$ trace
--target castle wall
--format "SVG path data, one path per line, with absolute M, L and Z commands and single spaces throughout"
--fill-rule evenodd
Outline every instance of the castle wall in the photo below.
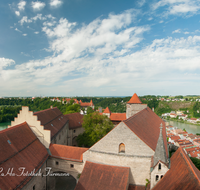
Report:
M 109 133 L 83 154 L 83 160 L 84 162 L 88 161 L 105 164 L 130 167 L 130 173 L 129 180 L 130 178 L 129 184 L 146 185 L 146 179 L 150 179 L 150 175 L 151 157 L 155 152 L 148 146 L 137 136 L 122 122 L 118 125 Z M 125 146 L 125 153 L 119 153 L 119 146 L 122 142 Z
M 146 108 L 147 108 L 147 104 L 128 104 L 127 102 L 126 109 L 126 118 L 128 118 L 132 116 L 142 110 Z
M 71 146 L 78 146 L 78 145 L 75 138 L 80 134 L 82 134 L 84 132 L 84 128 L 82 127 L 78 127 L 80 128 L 69 129 L 68 141 L 68 145 Z
M 39 175 L 34 177 L 21 189 L 24 190 L 33 190 L 34 185 L 35 187 L 35 189 L 38 190 L 46 190 L 46 177 L 47 176 L 43 176 L 43 174 L 45 175 L 46 173 L 46 161 L 43 166 L 41 168 L 41 172 L 35 173 Z M 30 172 L 32 171 L 27 171 Z M 26 172 L 26 169 L 25 170 Z

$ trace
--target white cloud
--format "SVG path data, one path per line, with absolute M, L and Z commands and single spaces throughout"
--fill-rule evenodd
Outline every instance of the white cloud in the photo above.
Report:
M 0 58 L 0 71 L 5 68 L 11 65 L 15 64 L 15 61 L 11 59 L 9 59 L 2 57 L 4 58 Z
M 149 22 L 150 21 L 154 19 L 151 17 L 148 18 Z
M 172 33 L 172 34 L 175 33 L 181 33 L 181 29 L 176 29 L 178 30 L 174 30 Z
M 37 2 L 32 2 L 32 6 L 33 10 L 38 11 L 42 10 L 45 6 L 46 4 L 44 2 L 36 1 Z
M 145 4 L 146 0 L 142 0 L 138 1 L 138 6 L 141 7 Z
M 26 2 L 26 1 L 21 0 L 18 4 L 18 8 L 20 11 L 25 10 Z
M 40 33 L 37 31 L 33 33 L 38 34 Z
M 161 14 L 165 15 L 165 16 L 170 14 L 171 15 L 188 14 L 193 14 L 197 13 L 200 9 L 200 2 L 195 0 L 162 0 L 155 3 L 152 6 L 153 10 L 155 10 L 161 7 L 164 7 L 166 11 Z
M 15 31 L 22 32 L 17 28 L 15 28 Z
M 27 36 L 27 34 L 22 34 L 23 36 Z
M 15 14 L 18 16 L 20 16 L 20 12 L 19 11 L 15 11 Z
M 58 6 L 62 5 L 63 2 L 60 0 L 51 0 L 50 5 L 52 7 L 60 7 Z
M 31 23 L 32 21 L 30 18 L 29 20 L 27 16 L 23 16 L 21 20 L 17 21 L 22 25 L 25 23 Z
M 139 13 L 133 10 L 130 10 L 118 15 L 110 14 L 107 18 L 103 19 L 99 18 L 86 25 L 78 27 L 78 23 L 72 23 L 67 20 L 62 18 L 53 26 L 46 21 L 43 27 L 43 32 L 47 35 L 50 44 L 47 50 L 53 54 L 43 59 L 33 60 L 15 66 L 15 69 L 4 69 L 0 74 L 0 80 L 4 81 L 4 84 L 10 88 L 15 89 L 16 84 L 20 82 L 20 89 L 23 93 L 29 85 L 31 94 L 36 92 L 32 89 L 38 89 L 40 85 L 44 86 L 38 90 L 39 94 L 46 94 L 51 95 L 55 92 L 64 95 L 70 92 L 73 96 L 79 93 L 97 95 L 109 94 L 112 89 L 125 93 L 129 93 L 130 88 L 144 90 L 150 93 L 154 90 L 159 89 L 163 86 L 164 90 L 173 88 L 177 90 L 177 86 L 183 86 L 187 83 L 200 80 L 200 75 L 191 75 L 194 73 L 200 73 L 200 36 L 190 36 L 186 38 L 170 38 L 156 39 L 149 45 L 145 45 L 143 41 L 143 34 L 152 29 L 148 26 L 133 26 L 136 17 Z M 141 49 L 135 48 L 142 44 Z M 184 73 L 188 73 L 186 78 Z

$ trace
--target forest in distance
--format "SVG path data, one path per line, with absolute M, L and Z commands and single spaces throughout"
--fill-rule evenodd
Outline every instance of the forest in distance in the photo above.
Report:
M 76 112 L 80 112 L 80 104 L 74 104 L 72 100 L 70 103 L 62 103 L 63 97 L 58 97 L 60 102 L 55 101 L 51 101 L 52 97 L 45 98 L 37 97 L 33 99 L 31 98 L 19 98 L 13 97 L 11 98 L 0 98 L 0 122 L 12 121 L 17 115 L 21 109 L 21 106 L 28 106 L 30 110 L 34 112 L 50 108 L 51 106 L 56 107 L 64 114 L 67 114 Z M 148 95 L 146 96 L 141 96 L 139 97 L 143 104 L 147 104 L 151 109 L 154 108 L 156 114 L 160 116 L 163 113 L 174 111 L 173 105 L 176 104 L 178 105 L 177 110 L 181 110 L 185 111 L 189 109 L 192 116 L 196 117 L 200 117 L 200 113 L 197 113 L 196 110 L 200 110 L 200 102 L 195 101 L 198 96 L 186 96 L 188 97 L 179 96 L 173 97 L 178 99 L 185 98 L 185 101 L 179 101 L 173 102 L 172 99 L 168 102 L 161 101 L 161 98 L 173 98 L 165 95 L 164 97 L 158 96 Z M 104 109 L 108 106 L 111 112 L 118 113 L 126 113 L 126 103 L 130 100 L 130 96 L 127 97 L 74 97 L 78 100 L 82 100 L 82 102 L 90 102 L 92 99 L 96 111 L 100 106 Z M 188 107 L 181 106 L 187 101 Z

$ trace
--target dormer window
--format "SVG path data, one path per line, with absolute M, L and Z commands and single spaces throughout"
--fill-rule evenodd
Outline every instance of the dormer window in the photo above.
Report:
M 158 170 L 161 170 L 161 163 L 159 163 L 158 168 Z
M 122 142 L 119 146 L 119 153 L 125 153 L 125 146 Z

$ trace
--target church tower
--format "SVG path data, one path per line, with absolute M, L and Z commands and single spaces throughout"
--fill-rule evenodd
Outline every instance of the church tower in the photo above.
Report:
M 158 181 L 162 179 L 162 178 L 169 169 L 169 162 L 167 158 L 166 151 L 165 147 L 164 142 L 162 131 L 163 127 L 162 126 L 162 122 L 160 125 L 160 132 L 159 137 L 157 143 L 156 149 L 154 154 L 153 161 L 152 169 L 151 174 L 151 189 L 156 185 Z
M 126 108 L 126 117 L 127 119 L 137 113 L 145 108 L 147 108 L 147 104 L 142 104 L 142 103 L 136 93 L 134 93 L 134 94 L 128 102 L 127 101 Z

